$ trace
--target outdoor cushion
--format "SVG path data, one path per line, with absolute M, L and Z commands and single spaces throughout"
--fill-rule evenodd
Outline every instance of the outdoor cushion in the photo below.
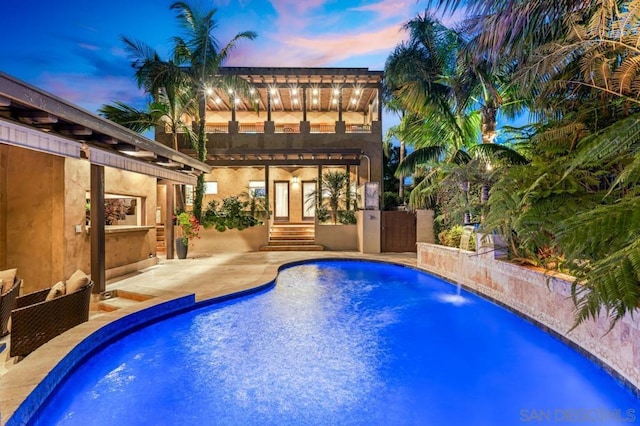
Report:
M 66 282 L 66 294 L 70 294 L 75 292 L 84 286 L 90 281 L 88 276 L 82 271 L 78 269 L 72 275 Z
M 52 286 L 51 288 L 44 301 L 48 301 L 65 294 L 65 282 L 61 281 Z
M 9 288 L 13 285 L 15 277 L 17 272 L 17 268 L 12 268 L 14 269 L 11 269 L 0 271 L 0 279 L 1 279 L 6 283 Z

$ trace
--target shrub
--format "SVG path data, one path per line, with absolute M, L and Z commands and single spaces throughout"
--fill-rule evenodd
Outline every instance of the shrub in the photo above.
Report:
M 338 219 L 339 223 L 344 224 L 355 224 L 357 223 L 355 211 L 351 210 L 346 210 L 348 211 L 339 211 L 338 214 Z
M 248 201 L 242 201 L 236 196 L 232 196 L 224 198 L 221 205 L 218 201 L 214 200 L 209 203 L 203 215 L 203 221 L 202 223 L 205 228 L 213 227 L 220 232 L 230 229 L 234 229 L 243 230 L 247 228 L 261 224 L 262 222 L 252 215 L 248 208 L 250 204 Z
M 455 225 L 449 229 L 442 231 L 438 234 L 438 241 L 443 245 L 451 247 L 460 247 L 460 244 L 463 231 L 464 228 L 460 225 Z M 470 238 L 469 247 L 470 250 L 475 251 L 475 233 L 472 233 Z

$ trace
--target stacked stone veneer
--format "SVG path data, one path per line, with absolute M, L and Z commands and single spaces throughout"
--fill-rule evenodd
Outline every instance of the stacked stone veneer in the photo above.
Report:
M 569 332 L 574 323 L 575 307 L 571 297 L 571 283 L 572 277 L 559 274 L 546 274 L 541 270 L 524 267 L 496 258 L 496 252 L 490 247 L 480 247 L 477 253 L 426 243 L 418 243 L 417 252 L 417 263 L 418 267 L 457 283 L 504 304 L 547 327 L 594 356 L 607 369 L 632 386 L 637 395 L 640 387 L 640 324 L 629 315 L 620 320 L 608 334 L 610 324 L 604 313 L 595 321 L 590 320 Z M 479 235 L 477 241 L 482 241 Z

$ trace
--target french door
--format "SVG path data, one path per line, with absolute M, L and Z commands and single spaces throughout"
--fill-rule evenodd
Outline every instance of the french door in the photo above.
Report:
M 302 203 L 303 221 L 311 221 L 315 219 L 315 208 L 317 195 L 316 192 L 316 181 L 302 181 Z
M 274 181 L 274 192 L 275 196 L 274 200 L 275 204 L 274 221 L 289 221 L 289 181 Z

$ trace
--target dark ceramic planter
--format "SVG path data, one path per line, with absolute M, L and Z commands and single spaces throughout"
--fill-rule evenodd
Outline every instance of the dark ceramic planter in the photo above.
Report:
M 180 259 L 184 259 L 187 257 L 188 249 L 188 245 L 183 244 L 182 238 L 177 238 L 175 241 L 176 253 L 178 258 Z

